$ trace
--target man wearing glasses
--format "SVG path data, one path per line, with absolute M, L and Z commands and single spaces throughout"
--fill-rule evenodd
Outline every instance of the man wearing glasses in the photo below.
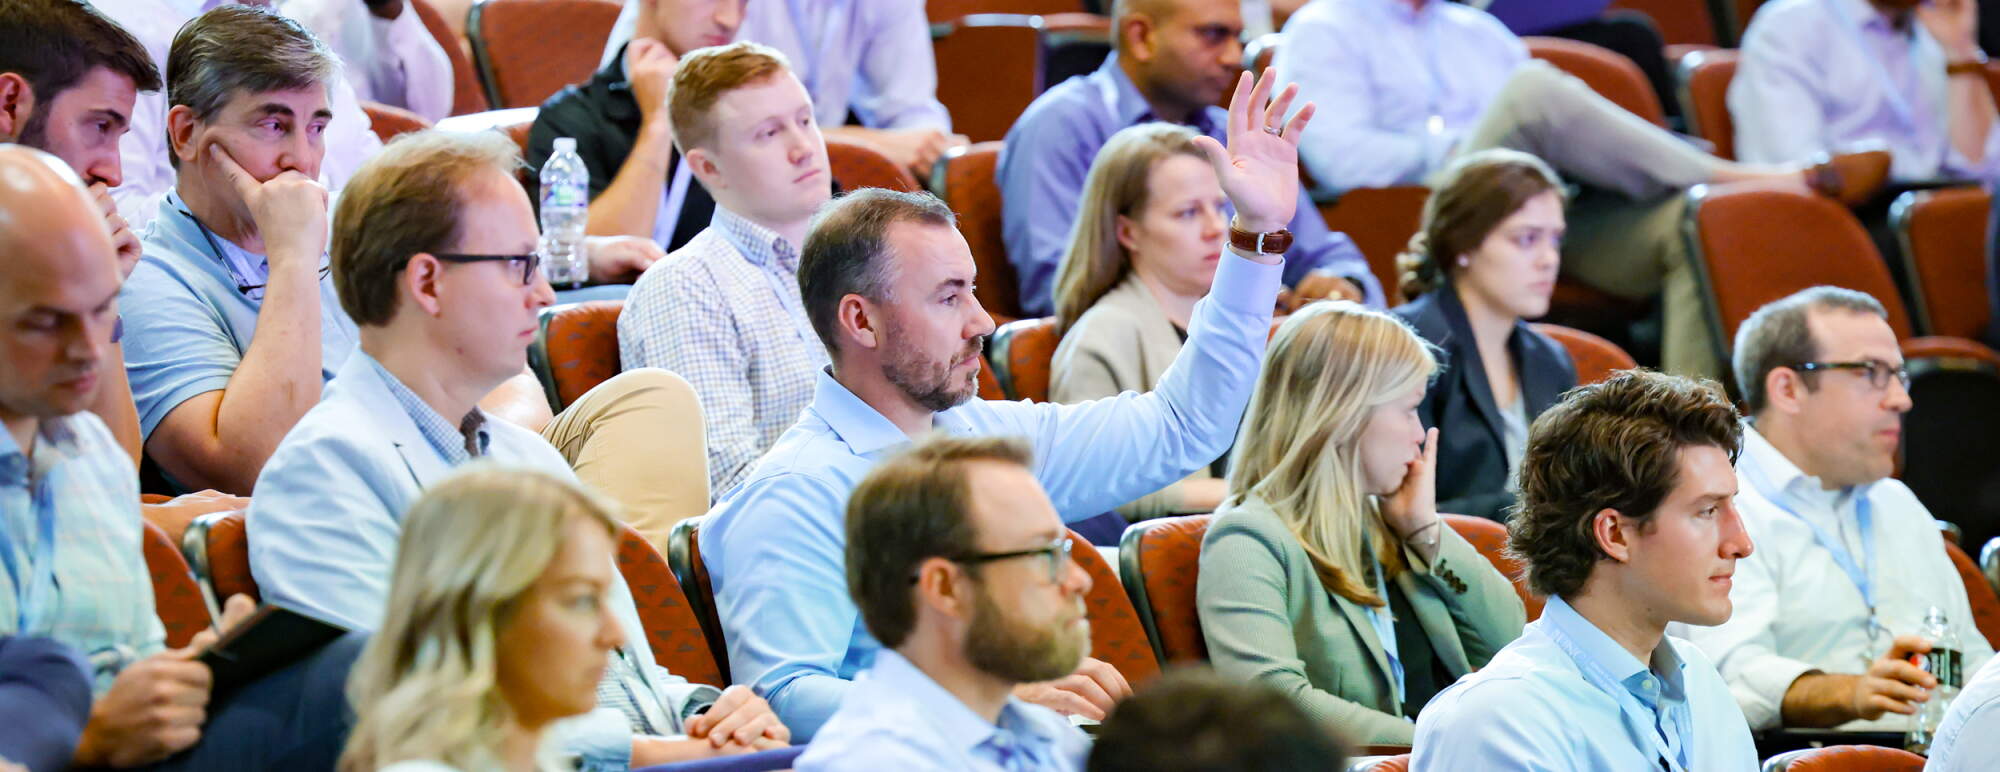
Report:
M 1069 676 L 1090 649 L 1090 631 L 1084 598 L 1093 580 L 1070 556 L 1072 541 L 1032 470 L 1031 448 L 1023 438 L 930 436 L 871 470 L 853 491 L 845 509 L 847 588 L 869 631 L 884 646 L 796 765 L 800 771 L 900 769 L 1003 770 L 1079 770 L 1089 747 L 1088 738 L 1060 714 L 1012 695 L 1018 685 Z
M 1818 286 L 1773 302 L 1757 311 L 1737 330 L 1733 368 L 1748 409 L 1736 502 L 1758 550 L 1738 563 L 1731 596 L 1736 612 L 1723 626 L 1687 629 L 1685 633 L 1714 659 L 1753 728 L 1824 727 L 1901 732 L 1937 681 L 1907 660 L 1931 648 L 1920 634 L 1929 607 L 1942 609 L 1963 643 L 1964 673 L 1975 672 L 1993 653 L 1973 622 L 1967 596 L 1932 517 L 1907 487 L 1893 478 L 1902 416 L 1912 405 L 1899 347 L 1881 304 L 1864 293 Z
M 555 301 L 534 254 L 538 234 L 527 195 L 512 178 L 518 149 L 502 135 L 424 132 L 400 137 L 357 171 L 336 209 L 330 263 L 341 305 L 359 326 L 359 341 L 318 403 L 291 429 L 264 468 L 247 518 L 250 566 L 264 599 L 357 629 L 374 629 L 382 620 L 403 511 L 429 486 L 474 460 L 538 469 L 596 487 L 565 453 L 534 432 L 491 417 L 476 405 L 482 396 L 522 372 L 539 311 Z M 613 770 L 784 744 L 788 736 L 765 703 L 740 686 L 725 693 L 672 676 L 654 662 L 629 591 L 621 582 L 607 598 L 625 636 L 602 679 L 599 710 L 566 725 L 556 741 L 590 770 Z M 657 448 L 634 448 L 624 455 L 661 459 Z M 654 369 L 621 377 L 679 379 Z M 685 734 L 694 740 L 667 740 L 661 736 Z M 653 436 L 673 435 L 652 424 Z M 587 409 L 588 395 L 571 411 Z

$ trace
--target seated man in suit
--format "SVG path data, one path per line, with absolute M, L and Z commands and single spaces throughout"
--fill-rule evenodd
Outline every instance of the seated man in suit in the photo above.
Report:
M 287 435 L 264 469 L 246 522 L 252 572 L 266 599 L 362 630 L 380 625 L 403 512 L 426 486 L 476 457 L 539 469 L 569 481 L 577 479 L 563 455 L 539 434 L 489 417 L 477 400 L 520 372 L 539 310 L 553 302 L 553 292 L 538 269 L 537 232 L 525 194 L 509 174 L 517 159 L 515 146 L 499 134 L 459 135 L 426 131 L 398 139 L 358 172 L 341 201 L 331 263 L 344 309 L 359 322 L 360 342 L 320 401 Z M 604 707 L 567 727 L 563 745 L 593 769 L 622 769 L 749 746 L 759 737 L 785 739 L 768 706 L 739 687 L 726 695 L 670 675 L 655 664 L 629 591 L 620 579 L 611 598 L 627 639 L 603 677 Z M 742 734 L 710 735 L 708 730 L 738 711 L 763 716 Z M 685 733 L 697 741 L 665 741 L 655 735 Z
M 1731 617 L 1730 575 L 1753 545 L 1732 503 L 1738 485 L 1731 464 L 1741 445 L 1737 412 L 1714 384 L 1637 369 L 1570 392 L 1534 424 L 1521 471 L 1521 501 L 1509 524 L 1508 550 L 1525 562 L 1529 587 L 1549 600 L 1541 616 L 1484 667 L 1437 695 L 1417 720 L 1412 770 L 1755 770 L 1759 760 L 1747 724 L 1719 673 L 1695 645 L 1664 633 L 1671 622 L 1712 626 Z
M 805 309 L 834 362 L 818 379 L 813 402 L 736 489 L 717 503 L 700 533 L 736 682 L 754 685 L 798 736 L 808 737 L 824 723 L 882 647 L 867 631 L 845 590 L 840 516 L 850 489 L 890 450 L 934 429 L 962 435 L 1019 435 L 1035 448 L 1035 475 L 1067 521 L 1092 517 L 1181 478 L 1220 454 L 1231 440 L 1251 393 L 1270 324 L 1287 240 L 1277 233 L 1299 205 L 1295 137 L 1312 115 L 1310 104 L 1284 124 L 1294 93 L 1289 88 L 1272 104 L 1270 78 L 1254 86 L 1246 74 L 1239 82 L 1227 123 L 1228 148 L 1208 136 L 1197 138 L 1236 208 L 1231 247 L 1216 272 L 1211 293 L 1194 308 L 1187 345 L 1155 391 L 1069 406 L 974 400 L 983 340 L 994 324 L 973 295 L 977 267 L 948 207 L 931 196 L 867 188 L 837 200 L 817 217 L 804 247 L 799 276 Z M 1096 718 L 1123 689 L 1109 666 L 1091 659 L 1065 690 L 1042 684 L 1017 688 L 1017 696 Z
M 1028 108 L 1009 131 L 996 174 L 1002 190 L 1004 233 L 1008 256 L 1017 273 L 1021 309 L 1031 316 L 1053 315 L 1055 278 L 1071 243 L 1072 226 L 1094 158 L 1114 133 L 1131 126 L 1156 120 L 1186 125 L 1219 140 L 1225 138 L 1226 112 L 1216 105 L 1242 68 L 1241 15 L 1237 0 L 1122 0 L 1114 6 L 1114 52 L 1097 71 L 1050 88 Z M 1381 307 L 1385 296 L 1360 252 L 1344 234 L 1330 232 L 1317 209 L 1305 195 L 1287 226 L 1296 240 L 1284 274 L 1295 304 L 1326 297 L 1343 297 Z
M 170 121 L 179 182 L 143 239 L 144 255 L 120 294 L 127 336 L 127 362 L 148 454 L 173 485 L 250 494 L 260 468 L 287 431 L 320 398 L 323 384 L 341 370 L 359 338 L 354 322 L 340 304 L 327 258 L 328 193 L 314 180 L 325 151 L 320 131 L 330 118 L 326 82 L 336 65 L 332 55 L 295 21 L 253 6 L 226 5 L 202 14 L 180 30 L 169 63 Z M 685 385 L 658 372 L 614 377 L 553 418 L 539 383 L 523 366 L 480 401 L 495 416 L 544 433 L 598 490 L 631 507 L 627 517 L 642 524 L 673 515 L 644 507 L 643 475 L 670 452 L 651 450 L 674 439 L 657 429 L 685 414 Z
M 1933 517 L 1907 486 L 1894 478 L 1903 415 L 1913 406 L 1898 342 L 1881 303 L 1866 294 L 1830 286 L 1806 289 L 1760 308 L 1738 328 L 1734 351 L 1738 384 L 1750 412 L 1737 470 L 1742 521 L 1761 548 L 1739 564 L 1731 595 L 1737 611 L 1724 625 L 1688 629 L 1685 634 L 1715 660 L 1754 730 L 1788 726 L 1901 732 L 1938 683 L 1936 676 L 1910 663 L 1910 655 L 1930 652 L 1932 642 L 1922 636 L 1928 611 L 1939 608 L 1961 642 L 1963 672 L 1974 672 L 1993 656 L 1994 650 L 1975 624 L 1968 596 Z
M 796 765 L 801 770 L 945 770 L 996 769 L 1081 770 L 1090 739 L 1059 713 L 1011 694 L 1019 684 L 1059 678 L 1072 672 L 1089 650 L 1091 638 L 1084 597 L 1093 580 L 1069 555 L 1075 544 L 1035 478 L 1030 447 L 1020 438 L 931 435 L 868 472 L 848 501 L 845 533 L 849 592 L 869 631 L 884 647 Z
M 332 766 L 346 728 L 341 687 L 362 640 L 343 640 L 236 692 L 224 702 L 212 702 L 210 670 L 196 658 L 217 634 L 204 630 L 185 648 L 167 649 L 142 548 L 136 469 L 98 417 L 86 411 L 98 385 L 97 370 L 116 321 L 116 295 L 121 276 L 104 215 L 72 172 L 53 156 L 20 146 L 0 148 L 0 254 L 0 439 L 0 565 L 0 635 L 36 635 L 54 639 L 83 654 L 89 662 L 93 699 L 73 761 L 79 767 L 130 767 L 159 763 L 166 769 L 266 769 L 288 760 L 314 769 Z M 246 617 L 254 606 L 245 598 L 231 598 L 218 627 L 226 631 Z

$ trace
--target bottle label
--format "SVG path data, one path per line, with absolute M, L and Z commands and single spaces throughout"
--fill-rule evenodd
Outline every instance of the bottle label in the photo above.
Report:
M 1946 687 L 1957 689 L 1963 687 L 1962 658 L 1961 652 L 1955 649 L 1943 648 L 1936 648 L 1922 656 L 1922 668 L 1936 678 L 1941 688 Z

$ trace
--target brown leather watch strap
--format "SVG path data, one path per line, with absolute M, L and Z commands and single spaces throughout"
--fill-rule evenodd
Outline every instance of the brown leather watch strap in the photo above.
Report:
M 1948 76 L 1956 76 L 1970 74 L 1977 74 L 1984 77 L 1988 60 L 1985 54 L 1981 53 L 1972 58 L 1954 61 L 1947 63 L 1946 72 Z
M 1293 242 L 1293 235 L 1289 230 L 1283 229 L 1262 233 L 1246 231 L 1231 227 L 1229 231 L 1229 244 L 1239 250 L 1256 254 L 1281 255 L 1288 251 Z

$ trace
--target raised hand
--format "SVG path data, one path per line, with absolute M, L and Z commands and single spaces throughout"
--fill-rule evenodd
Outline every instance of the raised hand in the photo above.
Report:
M 111 233 L 122 277 L 129 277 L 141 255 L 140 242 L 118 210 L 115 201 L 110 194 L 110 188 L 100 181 L 89 185 L 89 192 L 104 215 L 107 228 Z
M 1284 118 L 1297 94 L 1297 84 L 1287 85 L 1273 101 L 1270 96 L 1276 75 L 1269 68 L 1254 83 L 1248 71 L 1240 77 L 1229 106 L 1226 135 L 1227 147 L 1207 136 L 1194 139 L 1213 165 L 1236 212 L 1236 227 L 1255 232 L 1282 230 L 1292 218 L 1298 204 L 1299 182 L 1298 149 L 1300 138 L 1316 107 L 1309 102 L 1286 122 Z
M 241 167 L 220 144 L 210 144 L 210 151 L 218 167 L 247 208 L 264 244 L 264 251 L 274 273 L 287 270 L 316 271 L 327 246 L 328 232 L 328 193 L 317 181 L 295 170 L 286 170 L 261 183 Z

